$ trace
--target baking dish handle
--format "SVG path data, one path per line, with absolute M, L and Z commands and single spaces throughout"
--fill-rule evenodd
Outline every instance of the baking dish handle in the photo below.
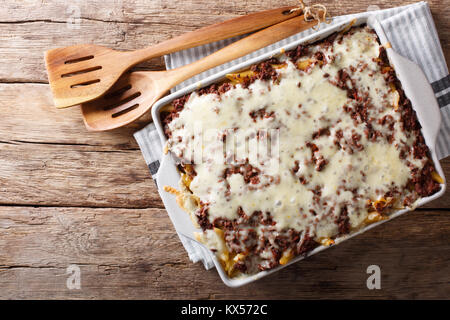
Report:
M 163 156 L 157 175 L 156 179 L 158 187 L 158 191 L 162 199 L 169 216 L 177 232 L 197 242 L 194 236 L 194 232 L 200 231 L 195 228 L 188 214 L 179 207 L 175 200 L 175 196 L 164 190 L 164 186 L 169 186 L 179 190 L 178 182 L 180 177 L 176 169 L 176 165 L 170 153 Z
M 390 47 L 387 51 L 389 57 L 392 61 L 398 76 L 406 95 L 411 101 L 413 105 L 423 129 L 422 131 L 426 142 L 430 146 L 435 149 L 436 140 L 438 135 L 441 123 L 441 113 L 433 90 L 429 82 L 421 68 L 415 63 L 405 58 L 394 51 Z

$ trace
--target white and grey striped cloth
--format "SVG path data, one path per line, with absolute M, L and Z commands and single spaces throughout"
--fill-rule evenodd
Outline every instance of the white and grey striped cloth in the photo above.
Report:
M 450 155 L 450 78 L 448 70 L 428 3 L 424 2 L 419 2 L 414 4 L 390 9 L 367 12 L 351 15 L 334 17 L 332 23 L 338 23 L 353 17 L 363 17 L 369 15 L 377 14 L 385 32 L 393 47 L 397 52 L 420 65 L 425 73 L 436 95 L 441 111 L 443 119 L 441 131 L 437 141 L 437 155 L 441 159 Z M 134 134 L 147 164 L 153 177 L 157 173 L 162 153 L 162 147 L 154 125 L 151 124 Z M 165 56 L 166 69 L 173 69 L 197 60 L 243 37 L 242 36 L 178 52 Z M 243 57 L 207 71 L 192 78 L 182 83 L 171 91 L 175 91 L 236 64 L 282 46 L 313 33 L 315 30 L 307 30 Z M 205 267 L 209 269 L 213 267 L 211 256 L 207 250 L 183 236 L 179 235 L 182 242 L 190 258 L 194 262 L 202 261 Z

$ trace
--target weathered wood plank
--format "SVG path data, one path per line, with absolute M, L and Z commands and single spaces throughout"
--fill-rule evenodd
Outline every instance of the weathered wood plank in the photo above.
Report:
M 0 84 L 0 141 L 9 142 L 19 141 L 61 144 L 72 144 L 96 146 L 106 146 L 111 150 L 117 149 L 121 150 L 138 149 L 137 144 L 132 134 L 150 121 L 150 114 L 143 117 L 138 121 L 128 126 L 109 132 L 88 132 L 83 123 L 80 108 L 76 107 L 64 109 L 56 109 L 53 104 L 50 90 L 47 84 Z
M 76 15 L 75 8 L 79 11 L 81 19 L 108 22 L 148 23 L 152 22 L 176 26 L 195 27 L 208 24 L 234 16 L 242 15 L 257 11 L 289 5 L 296 5 L 296 0 L 279 1 L 271 0 L 238 0 L 207 2 L 203 0 L 185 0 L 181 1 L 169 0 L 156 0 L 152 1 L 138 0 L 101 0 L 85 1 L 77 0 L 70 3 L 56 0 L 41 1 L 37 0 L 27 0 L 20 3 L 9 3 L 0 14 L 0 21 L 14 23 L 40 20 L 50 22 L 66 23 L 68 19 Z M 336 1 L 332 0 L 323 0 L 319 2 L 324 4 L 333 15 L 339 15 L 365 11 L 377 5 L 380 9 L 410 4 L 418 1 L 390 0 L 379 0 L 375 2 L 363 1 L 358 2 L 347 0 Z M 441 0 L 429 0 L 431 9 L 447 9 Z M 203 17 L 203 21 L 194 19 L 199 16 Z M 314 4 L 313 0 L 304 2 Z
M 0 243 L 0 266 L 60 267 L 72 263 L 99 265 L 126 266 L 146 261 L 155 265 L 161 265 L 167 263 L 185 263 L 189 261 L 183 252 L 176 233 L 164 209 L 151 208 L 147 209 L 76 208 L 42 207 L 38 208 L 22 207 L 0 207 L 0 228 L 1 232 Z M 166 250 L 172 252 L 168 256 Z
M 116 207 L 142 208 L 162 205 L 154 183 L 151 178 L 146 165 L 139 150 L 113 150 L 97 148 L 89 146 L 72 146 L 13 142 L 11 143 L 0 143 L 0 204 L 17 205 Z
M 0 207 L 0 247 L 4 248 L 0 252 L 0 298 L 102 298 L 161 299 L 184 298 L 192 299 L 203 298 L 264 299 L 285 298 L 447 298 L 450 293 L 448 274 L 450 270 L 448 234 L 450 230 L 449 211 L 417 211 L 398 218 L 344 243 L 289 267 L 282 271 L 248 286 L 237 289 L 226 288 L 221 282 L 215 270 L 205 271 L 200 264 L 193 264 L 189 261 L 163 209 L 132 209 L 44 208 Z M 67 290 L 66 285 L 66 269 L 69 264 L 78 264 L 81 270 L 81 290 Z M 381 290 L 368 290 L 366 286 L 366 268 L 373 263 L 381 267 Z
M 257 1 L 253 0 L 241 1 L 236 0 L 223 2 L 218 1 L 188 0 L 183 2 L 172 0 L 147 1 L 143 0 L 130 1 L 114 0 L 76 1 L 69 3 L 58 1 L 24 1 L 20 4 L 8 4 L 0 14 L 2 37 L 0 44 L 0 82 L 47 82 L 43 60 L 43 52 L 51 48 L 79 43 L 94 43 L 120 49 L 135 49 L 156 43 L 185 32 L 239 15 L 289 4 L 295 4 L 295 1 L 280 2 L 272 0 Z M 447 18 L 450 13 L 450 9 L 442 0 L 429 1 L 441 39 L 442 44 L 448 63 L 450 60 L 450 23 Z M 362 1 L 343 0 L 339 1 L 327 0 L 320 2 L 327 5 L 332 14 L 336 15 L 366 11 L 370 2 Z M 74 8 L 78 8 L 82 19 L 78 29 L 71 29 L 66 22 L 74 15 Z M 405 4 L 404 0 L 381 0 L 376 3 L 381 9 Z M 162 59 L 157 59 L 145 65 L 151 68 L 162 68 Z
M 93 43 L 117 49 L 134 49 L 143 47 L 147 44 L 160 42 L 171 26 L 163 25 L 156 34 L 150 33 L 149 27 L 141 28 L 134 24 L 118 23 L 111 23 L 88 20 L 81 24 L 79 30 L 68 29 L 65 23 L 52 23 L 39 21 L 27 23 L 12 24 L 8 23 L 1 25 L 2 31 L 5 35 L 0 45 L 0 82 L 32 82 L 47 83 L 47 78 L 43 55 L 45 51 L 53 48 L 82 43 Z M 163 64 L 162 58 L 157 58 L 147 65 L 155 69 L 161 69 Z M 140 41 L 128 40 L 140 38 Z

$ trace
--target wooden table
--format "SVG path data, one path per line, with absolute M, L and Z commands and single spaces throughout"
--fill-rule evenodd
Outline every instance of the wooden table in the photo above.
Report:
M 238 298 L 294 299 L 299 298 L 450 298 L 449 193 L 427 206 L 385 224 L 357 238 L 317 255 L 253 284 L 237 289 L 231 289 L 222 284 L 215 270 L 205 271 L 202 265 L 190 262 L 168 218 L 132 133 L 149 122 L 149 117 L 123 129 L 104 133 L 90 133 L 85 130 L 78 107 L 57 111 L 53 106 L 43 61 L 43 52 L 51 48 L 79 43 L 94 43 L 122 49 L 136 49 L 206 25 L 251 12 L 296 3 L 294 1 L 258 0 L 211 1 L 207 0 L 112 0 L 70 1 L 71 5 L 55 0 L 29 0 L 20 2 L 8 1 L 0 11 L 0 298 L 170 299 L 174 298 L 205 299 Z M 338 0 L 323 0 L 333 15 L 365 11 L 371 3 L 383 8 L 411 3 L 403 0 Z M 445 0 L 432 0 L 430 4 L 448 64 L 450 59 L 450 9 Z M 368 290 L 366 268 L 373 264 L 381 267 L 381 290 Z M 70 264 L 77 264 L 81 272 L 81 289 L 68 289 L 66 270 Z M 163 59 L 154 59 L 139 68 L 164 69 Z M 66 22 L 77 13 L 81 16 L 78 30 Z M 450 173 L 450 158 L 441 161 L 448 178 Z

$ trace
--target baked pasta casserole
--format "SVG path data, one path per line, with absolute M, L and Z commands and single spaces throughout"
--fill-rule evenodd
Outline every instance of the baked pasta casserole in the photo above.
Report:
M 336 238 L 353 232 L 369 224 L 388 218 L 391 213 L 407 207 L 412 208 L 419 199 L 437 193 L 443 181 L 434 168 L 415 113 L 375 32 L 367 26 L 358 26 L 308 45 L 302 45 L 238 73 L 228 75 L 225 81 L 200 89 L 176 100 L 164 108 L 161 115 L 167 140 L 167 150 L 176 157 L 181 176 L 179 189 L 165 187 L 166 191 L 174 194 L 179 204 L 201 230 L 196 237 L 215 253 L 230 277 L 245 276 L 285 264 L 295 256 L 304 255 L 316 247 L 332 245 Z M 264 142 L 257 145 L 256 156 L 249 156 L 256 147 L 248 141 Z M 201 157 L 193 156 L 192 150 L 200 151 Z

